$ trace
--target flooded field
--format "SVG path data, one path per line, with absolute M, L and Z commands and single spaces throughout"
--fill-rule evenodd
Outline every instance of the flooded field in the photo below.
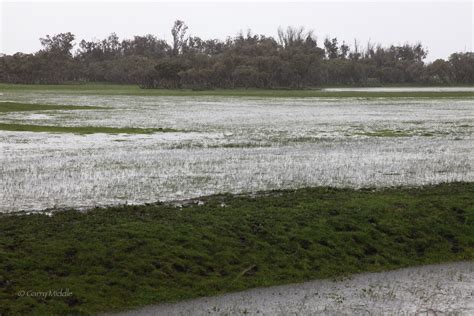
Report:
M 323 91 L 338 92 L 348 91 L 361 92 L 474 92 L 474 87 L 356 87 L 352 88 L 327 88 Z
M 160 128 L 174 129 L 172 132 L 147 134 L 86 134 L 0 131 L 0 212 L 14 212 L 22 210 L 41 210 L 51 208 L 80 208 L 116 204 L 134 204 L 190 198 L 222 192 L 242 192 L 311 186 L 362 187 L 413 186 L 454 181 L 474 181 L 474 100 L 470 99 L 352 98 L 300 98 L 186 97 L 69 95 L 63 94 L 5 92 L 0 97 L 2 102 L 97 106 L 106 107 L 87 110 L 52 110 L 0 113 L 0 124 L 25 125 Z

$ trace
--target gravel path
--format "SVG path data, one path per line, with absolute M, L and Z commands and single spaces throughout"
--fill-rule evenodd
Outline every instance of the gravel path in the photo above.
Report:
M 474 315 L 474 262 L 460 262 L 446 264 L 415 267 L 386 272 L 360 274 L 341 280 L 319 280 L 298 284 L 261 288 L 235 293 L 186 301 L 174 304 L 164 304 L 149 306 L 139 310 L 124 312 L 116 315 L 126 316 L 149 315 L 314 315 L 444 315 Z

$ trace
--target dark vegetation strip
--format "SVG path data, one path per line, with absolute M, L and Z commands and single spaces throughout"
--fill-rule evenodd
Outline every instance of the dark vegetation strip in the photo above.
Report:
M 24 85 L 0 84 L 0 92 L 5 91 L 20 92 L 24 93 L 29 92 L 62 93 L 89 95 L 113 95 L 168 96 L 211 96 L 234 97 L 297 97 L 301 98 L 308 97 L 335 98 L 390 98 L 474 98 L 474 92 L 465 91 L 441 92 L 415 91 L 411 92 L 381 92 L 335 91 L 326 91 L 314 89 L 303 89 L 299 90 L 283 89 L 213 89 L 203 90 L 181 89 L 141 89 L 137 86 L 131 85 L 101 84 L 77 84 L 55 85 Z
M 202 198 L 204 205 L 189 204 L 181 208 L 165 204 L 113 207 L 82 212 L 71 210 L 45 215 L 0 215 L 0 315 L 26 314 L 92 314 L 102 311 L 116 311 L 148 304 L 173 301 L 258 287 L 322 278 L 338 277 L 364 271 L 378 271 L 416 265 L 474 259 L 474 183 L 454 183 L 420 188 L 402 188 L 379 190 L 359 190 L 324 188 L 310 188 L 293 191 L 270 192 L 256 197 L 223 195 Z M 45 298 L 18 295 L 19 291 L 46 291 L 50 289 L 67 289 L 73 294 L 67 297 L 51 296 Z
M 0 113 L 16 112 L 31 111 L 56 110 L 91 110 L 104 109 L 108 109 L 107 107 L 89 106 L 83 106 L 61 105 L 56 105 L 34 104 L 28 103 L 6 102 L 0 102 Z
M 14 124 L 0 123 L 0 130 L 12 131 L 29 132 L 38 132 L 61 133 L 88 134 L 99 133 L 118 134 L 122 133 L 127 134 L 149 134 L 161 132 L 177 132 L 178 130 L 167 128 L 131 128 L 127 127 L 121 128 L 110 127 L 90 126 L 56 126 L 20 124 Z

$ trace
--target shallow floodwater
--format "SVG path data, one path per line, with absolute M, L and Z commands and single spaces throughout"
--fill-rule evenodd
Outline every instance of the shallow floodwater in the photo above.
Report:
M 342 92 L 346 91 L 361 92 L 474 92 L 474 87 L 356 87 L 352 88 L 328 88 L 322 90 L 332 92 Z
M 51 208 L 85 208 L 115 204 L 132 204 L 183 199 L 224 192 L 236 193 L 310 186 L 366 187 L 414 186 L 453 181 L 474 181 L 474 99 L 366 99 L 350 98 L 338 99 L 308 98 L 294 99 L 274 98 L 115 96 L 90 96 L 38 93 L 8 93 L 0 96 L 0 101 L 15 101 L 50 104 L 105 106 L 111 108 L 90 110 L 22 112 L 0 114 L 0 123 L 70 126 L 90 126 L 172 128 L 179 132 L 146 135 L 108 134 L 81 135 L 0 131 L 0 212 L 14 212 L 22 210 L 41 210 Z

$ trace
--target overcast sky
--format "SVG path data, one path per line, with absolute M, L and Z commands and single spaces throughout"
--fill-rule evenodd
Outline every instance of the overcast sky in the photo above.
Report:
M 28 53 L 36 51 L 40 48 L 39 38 L 47 34 L 55 34 L 69 31 L 76 35 L 76 39 L 102 39 L 114 31 L 121 39 L 139 35 L 152 34 L 170 41 L 170 30 L 175 19 L 182 19 L 189 27 L 189 33 L 205 39 L 210 38 L 224 39 L 228 36 L 234 36 L 241 30 L 251 29 L 255 33 L 275 36 L 278 26 L 302 26 L 315 31 L 320 46 L 326 36 L 336 37 L 352 45 L 354 38 L 365 45 L 369 39 L 372 43 L 393 44 L 414 43 L 420 41 L 429 49 L 428 61 L 438 58 L 447 58 L 452 52 L 473 50 L 473 18 L 474 12 L 473 1 L 448 1 L 438 2 L 428 1 L 412 2 L 404 1 L 400 2 L 335 1 L 330 2 L 316 1 L 259 1 L 221 1 L 217 2 L 187 1 L 162 2 L 158 1 L 135 2 L 129 1 L 64 1 L 60 2 L 30 1 L 12 1 L 0 0 L 1 21 L 0 53 L 12 54 L 19 51 Z

